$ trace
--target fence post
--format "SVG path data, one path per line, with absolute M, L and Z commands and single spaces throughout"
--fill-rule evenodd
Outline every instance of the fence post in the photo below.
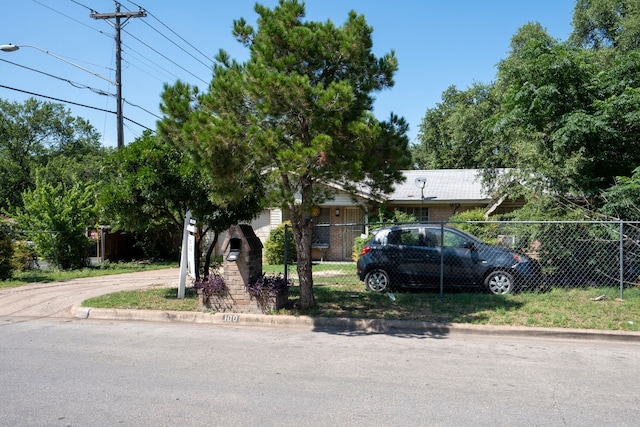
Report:
M 60 265 L 59 262 L 55 245 L 55 242 L 53 237 L 53 233 L 55 233 L 55 231 L 50 231 L 49 233 L 52 246 L 52 251 L 54 256 L 54 260 L 56 265 L 56 268 L 60 269 Z
M 288 257 L 288 224 L 285 224 L 284 227 L 284 277 L 285 283 L 288 283 L 288 266 L 289 262 Z
M 621 219 L 619 227 L 619 270 L 620 292 L 620 299 L 623 300 L 624 290 L 624 233 L 623 235 L 624 229 L 624 223 Z
M 440 224 L 440 230 L 441 234 L 440 239 L 440 298 L 441 302 L 443 301 L 444 287 L 444 220 Z

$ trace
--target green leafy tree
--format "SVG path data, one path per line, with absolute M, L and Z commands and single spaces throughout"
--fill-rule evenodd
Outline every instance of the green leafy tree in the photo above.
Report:
M 607 60 L 596 51 L 576 48 L 552 39 L 538 25 L 530 24 L 521 29 L 513 38 L 511 55 L 500 64 L 498 84 L 502 95 L 500 111 L 491 119 L 489 125 L 494 132 L 494 137 L 509 145 L 515 154 L 511 172 L 503 177 L 512 182 L 518 181 L 537 194 L 544 192 L 565 196 L 580 197 L 589 203 L 593 202 L 600 192 L 613 184 L 615 175 L 629 175 L 640 162 L 638 114 L 640 103 L 640 76 L 638 62 L 640 51 L 622 52 Z
M 534 192 L 548 191 L 558 194 L 573 194 L 577 196 L 591 197 L 604 187 L 611 176 L 610 152 L 616 148 L 600 143 L 605 130 L 596 113 L 597 95 L 593 83 L 599 71 L 589 52 L 578 50 L 551 38 L 536 24 L 528 24 L 519 30 L 512 40 L 512 50 L 508 58 L 500 63 L 498 84 L 501 95 L 501 109 L 487 124 L 494 132 L 494 138 L 510 146 L 510 151 L 514 153 L 511 173 L 505 176 L 508 180 L 521 182 Z
M 487 222 L 488 218 L 484 210 L 480 208 L 476 208 L 456 213 L 451 216 L 452 225 L 490 244 L 495 244 L 498 231 L 498 225 L 493 222 Z
M 168 118 L 163 129 L 189 151 L 216 182 L 227 186 L 226 197 L 232 199 L 248 177 L 259 176 L 267 191 L 268 203 L 288 209 L 297 250 L 297 268 L 300 281 L 300 306 L 305 309 L 314 305 L 311 251 L 313 228 L 312 209 L 328 197 L 331 192 L 323 184 L 329 181 L 339 182 L 349 189 L 356 183 L 365 184 L 374 194 L 391 190 L 393 183 L 402 179 L 400 169 L 409 165 L 408 139 L 404 133 L 407 127 L 404 120 L 392 114 L 387 122 L 380 123 L 371 113 L 374 99 L 372 93 L 392 86 L 397 60 L 392 52 L 379 58 L 372 53 L 372 30 L 363 16 L 351 12 L 342 26 L 330 22 L 304 22 L 305 6 L 294 0 L 281 0 L 273 10 L 256 3 L 259 27 L 255 29 L 242 18 L 234 22 L 233 33 L 237 40 L 249 49 L 250 56 L 246 64 L 231 60 L 226 52 L 219 51 L 209 92 L 201 94 L 181 82 L 165 89 L 163 110 Z
M 573 31 L 570 38 L 571 42 L 583 47 L 594 49 L 605 49 L 610 47 L 623 50 L 634 50 L 640 48 L 640 3 L 636 0 L 578 0 L 575 5 L 573 19 Z
M 206 252 L 204 274 L 208 275 L 212 252 L 220 232 L 239 221 L 251 220 L 259 213 L 262 207 L 260 200 L 261 193 L 257 191 L 247 191 L 231 203 L 221 204 L 214 202 L 216 185 L 209 180 L 196 165 L 191 157 L 163 138 L 146 133 L 132 143 L 112 153 L 105 163 L 106 176 L 111 177 L 101 190 L 100 201 L 103 219 L 108 221 L 114 229 L 135 233 L 141 237 L 156 236 L 160 245 L 174 247 L 181 237 L 186 213 L 190 210 L 198 222 L 197 242 L 200 254 L 205 251 L 202 246 L 206 233 L 213 233 L 212 243 Z M 256 190 L 257 184 L 249 187 Z
M 448 169 L 477 168 L 486 166 L 503 167 L 502 157 L 498 155 L 498 151 L 491 143 L 492 139 L 486 137 L 483 127 L 484 121 L 492 116 L 496 112 L 498 105 L 492 85 L 477 83 L 464 91 L 460 91 L 454 86 L 450 86 L 442 95 L 442 102 L 432 109 L 428 109 L 421 123 L 418 137 L 419 143 L 412 147 L 412 155 L 414 166 L 421 169 Z
M 568 42 L 563 42 L 551 37 L 539 23 L 532 22 L 522 26 L 512 38 L 508 57 L 499 63 L 497 80 L 490 86 L 476 84 L 464 92 L 451 87 L 443 93 L 442 102 L 436 108 L 428 110 L 421 124 L 419 137 L 421 143 L 413 148 L 414 163 L 417 167 L 438 168 L 473 167 L 485 168 L 486 185 L 512 197 L 524 195 L 534 204 L 538 204 L 541 194 L 551 195 L 564 214 L 570 216 L 577 212 L 571 200 L 591 209 L 592 213 L 583 212 L 579 215 L 591 215 L 604 202 L 607 215 L 625 216 L 617 204 L 633 200 L 633 189 L 624 178 L 632 175 L 640 162 L 640 2 L 628 0 L 580 0 L 576 3 L 573 18 L 574 30 Z M 624 192 L 625 198 L 614 201 L 614 193 L 621 196 Z M 500 167 L 509 168 L 507 174 L 495 169 Z
M 640 167 L 635 169 L 633 173 L 630 177 L 624 176 L 617 176 L 615 185 L 603 192 L 602 196 L 604 203 L 600 210 L 601 213 L 609 217 L 625 220 L 634 221 L 640 221 Z
M 87 265 L 87 246 L 89 242 L 85 234 L 86 228 L 96 224 L 96 184 L 89 184 L 78 182 L 69 188 L 63 184 L 53 185 L 36 177 L 36 189 L 23 191 L 23 206 L 13 213 L 19 227 L 29 234 L 38 247 L 39 252 L 49 261 L 56 264 L 63 269 L 71 269 L 80 268 Z
M 35 176 L 38 169 L 42 174 L 41 178 L 54 184 L 72 175 L 83 175 L 84 179 L 97 180 L 96 176 L 99 172 L 98 162 L 102 151 L 99 142 L 99 136 L 91 125 L 86 120 L 74 117 L 61 105 L 29 99 L 23 103 L 12 103 L 0 99 L 0 209 L 7 209 L 21 206 L 23 191 L 35 189 Z M 50 168 L 48 174 L 43 171 L 44 167 Z M 57 161 L 57 167 L 52 165 Z

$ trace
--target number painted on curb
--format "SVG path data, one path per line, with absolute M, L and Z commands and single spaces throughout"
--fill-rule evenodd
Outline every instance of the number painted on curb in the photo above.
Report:
M 237 323 L 239 319 L 239 316 L 235 314 L 224 314 L 222 320 L 224 322 Z

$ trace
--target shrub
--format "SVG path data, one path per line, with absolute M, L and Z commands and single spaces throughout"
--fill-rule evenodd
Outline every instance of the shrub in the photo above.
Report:
M 37 254 L 34 244 L 26 241 L 16 241 L 13 245 L 12 265 L 15 270 L 22 271 L 30 270 L 34 268 L 36 264 Z
M 38 177 L 36 179 L 36 187 L 32 190 L 22 193 L 23 207 L 16 211 L 15 217 L 20 227 L 25 230 L 41 230 L 32 234 L 31 239 L 35 242 L 39 252 L 46 259 L 51 262 L 56 263 L 59 268 L 66 269 L 82 268 L 88 264 L 87 248 L 90 240 L 85 236 L 85 228 L 95 222 L 96 216 L 95 196 L 96 186 L 83 183 L 78 183 L 68 188 L 61 183 L 54 186 Z
M 269 275 L 264 274 L 250 278 L 248 283 L 245 284 L 245 289 L 249 295 L 259 300 L 265 300 L 270 298 L 274 298 L 280 293 L 287 290 L 289 286 L 289 281 L 285 280 L 283 274 Z
M 264 247 L 265 253 L 265 259 L 266 263 L 271 265 L 276 264 L 284 264 L 284 259 L 285 237 L 284 235 L 285 225 L 291 228 L 289 220 L 280 224 L 277 228 L 272 229 L 266 242 Z M 295 260 L 297 257 L 296 249 L 292 234 L 288 233 L 289 238 L 287 243 L 288 255 L 290 261 Z
M 359 257 L 360 253 L 365 246 L 373 236 L 373 234 L 369 234 L 363 237 L 361 236 L 356 237 L 354 240 L 352 256 L 353 261 L 357 261 Z
M 369 221 L 371 229 L 372 231 L 385 226 L 389 225 L 389 223 L 411 223 L 418 222 L 418 219 L 413 215 L 402 211 L 397 209 L 391 210 L 381 206 L 378 210 L 378 214 L 371 217 Z
M 451 216 L 450 221 L 453 221 L 453 226 L 474 236 L 487 243 L 496 244 L 498 226 L 495 222 L 487 222 L 484 210 L 480 208 L 476 208 L 470 210 L 464 211 Z M 463 222 L 456 223 L 456 221 L 461 221 Z
M 353 261 L 357 261 L 361 251 L 373 236 L 375 230 L 391 224 L 392 223 L 412 223 L 417 222 L 417 218 L 413 215 L 396 209 L 396 210 L 391 211 L 386 208 L 382 207 L 378 209 L 378 215 L 370 218 L 370 233 L 365 236 L 357 236 L 354 240 L 352 255 Z
M 213 295 L 222 295 L 228 293 L 228 288 L 225 282 L 224 277 L 218 274 L 212 274 L 204 279 L 200 279 L 195 281 L 192 287 L 197 290 L 202 289 L 203 294 L 207 299 Z

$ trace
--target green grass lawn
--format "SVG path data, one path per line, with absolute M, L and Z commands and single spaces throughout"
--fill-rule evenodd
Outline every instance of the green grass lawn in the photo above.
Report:
M 353 283 L 349 285 L 326 285 L 313 287 L 317 306 L 309 310 L 297 309 L 298 287 L 290 287 L 289 305 L 273 315 L 305 315 L 323 317 L 370 318 L 403 320 L 416 320 L 428 322 L 523 326 L 635 331 L 639 331 L 640 319 L 640 290 L 634 288 L 625 290 L 625 300 L 618 300 L 619 289 L 557 289 L 544 293 L 525 293 L 501 296 L 481 293 L 452 293 L 441 296 L 436 292 L 400 292 L 394 294 L 395 301 L 387 295 L 365 291 L 361 283 Z M 90 299 L 84 302 L 84 306 L 98 308 L 125 308 L 190 311 L 198 310 L 197 294 L 188 287 L 184 300 L 177 299 L 177 288 L 164 289 L 122 292 Z M 594 300 L 604 294 L 604 299 Z
M 416 320 L 428 322 L 592 329 L 634 331 L 640 331 L 640 289 L 636 287 L 625 288 L 623 300 L 619 300 L 619 288 L 556 289 L 541 293 L 521 293 L 513 295 L 495 295 L 484 293 L 447 292 L 442 296 L 435 291 L 397 292 L 392 296 L 365 291 L 363 284 L 354 279 L 355 272 L 353 264 L 326 263 L 314 265 L 314 293 L 317 306 L 309 310 L 298 309 L 299 289 L 296 285 L 290 288 L 288 306 L 273 315 L 305 315 L 323 317 L 371 318 L 403 320 Z M 177 299 L 177 289 L 161 287 L 142 290 L 113 293 L 84 301 L 83 306 L 98 308 L 148 309 L 159 310 L 199 311 L 197 293 L 188 286 L 184 299 Z M 12 280 L 0 282 L 0 287 L 18 286 L 34 282 L 49 282 L 170 267 L 177 267 L 175 263 L 162 264 L 115 263 L 73 271 L 39 270 L 17 273 Z M 277 274 L 283 272 L 283 266 L 263 266 L 265 274 Z M 295 276 L 295 266 L 291 266 L 289 273 Z

